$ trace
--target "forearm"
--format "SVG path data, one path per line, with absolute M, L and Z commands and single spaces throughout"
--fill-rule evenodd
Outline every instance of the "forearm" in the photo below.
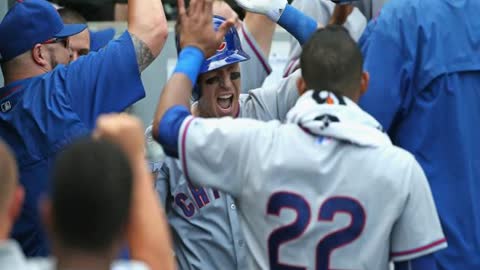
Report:
M 184 49 L 180 54 L 174 74 L 163 89 L 157 109 L 154 118 L 154 124 L 153 133 L 155 138 L 159 141 L 159 127 L 165 113 L 171 108 L 177 105 L 184 106 L 188 109 L 190 108 L 190 100 L 194 83 L 196 82 L 204 57 L 203 53 L 197 48 L 189 47 L 191 48 Z
M 278 24 L 286 30 L 292 35 L 299 41 L 300 45 L 303 45 L 312 35 L 318 28 L 323 26 L 317 24 L 315 20 L 294 7 L 288 4 L 279 19 Z
M 128 236 L 132 259 L 144 262 L 152 269 L 166 269 L 168 270 L 175 269 L 175 264 L 172 252 L 172 246 L 168 226 L 162 205 L 160 206 L 158 197 L 155 191 L 151 174 L 148 169 L 143 158 L 139 157 L 134 163 L 133 168 L 134 177 L 135 179 L 131 217 L 131 221 L 129 225 Z
M 167 22 L 163 8 L 162 1 L 160 0 L 128 0 L 128 31 L 146 44 L 151 53 L 154 57 L 158 56 L 165 43 L 168 33 L 168 29 Z
M 247 11 L 244 21 L 244 23 L 248 30 L 254 38 L 260 47 L 265 57 L 269 57 L 270 52 L 274 33 L 276 26 L 275 22 L 274 22 L 266 16 L 264 15 L 248 12 Z

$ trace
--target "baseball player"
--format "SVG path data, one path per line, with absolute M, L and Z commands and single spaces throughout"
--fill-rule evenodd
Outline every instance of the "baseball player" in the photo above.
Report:
M 180 0 L 181 39 L 182 51 L 179 57 L 175 73 L 164 88 L 155 117 L 154 134 L 168 154 L 177 157 L 188 183 L 209 186 L 230 193 L 238 204 L 249 253 L 247 269 L 388 269 L 388 260 L 395 260 L 399 269 L 435 269 L 430 254 L 446 246 L 430 190 L 422 170 L 411 154 L 393 146 L 387 135 L 383 133 L 377 121 L 360 109 L 355 103 L 368 86 L 369 75 L 362 72 L 362 56 L 356 44 L 340 26 L 330 26 L 315 33 L 304 46 L 301 60 L 302 77 L 296 81 L 301 98 L 286 116 L 286 125 L 274 120 L 266 123 L 251 119 L 206 119 L 193 117 L 189 111 L 189 97 L 205 58 L 214 54 L 231 22 L 223 23 L 215 33 L 209 25 L 210 2 L 199 0 L 191 3 L 190 12 L 186 13 Z M 247 10 L 265 13 L 280 11 L 280 22 L 294 13 L 291 7 L 278 1 L 238 0 Z M 327 89 L 322 91 L 309 89 Z
M 336 6 L 331 0 L 293 0 L 292 5 L 306 14 L 314 18 L 322 25 L 327 25 L 332 17 Z M 359 40 L 367 25 L 367 21 L 364 15 L 355 6 L 343 25 L 348 31 L 353 39 L 357 41 Z M 299 68 L 300 56 L 302 48 L 295 38 L 290 37 L 290 51 L 287 63 L 284 72 L 284 78 Z
M 175 246 L 175 251 L 180 269 L 248 269 L 245 264 L 246 260 L 245 243 L 240 226 L 236 203 L 230 196 L 223 192 L 207 188 L 193 186 L 185 177 L 178 160 L 168 157 L 157 173 L 156 187 L 163 201 L 173 233 Z M 242 49 L 236 29 L 232 28 L 227 33 L 220 47 L 213 56 L 203 62 L 202 66 L 201 75 L 197 81 L 194 96 L 199 100 L 191 107 L 196 115 L 206 117 L 221 117 L 225 116 L 234 117 L 251 118 L 268 121 L 274 119 L 284 121 L 288 111 L 295 103 L 298 98 L 296 83 L 300 73 L 298 72 L 285 79 L 275 88 L 255 89 L 246 94 L 240 94 L 241 83 L 238 79 L 241 73 L 237 65 L 242 61 L 246 61 L 249 57 Z M 295 29 L 302 29 L 310 32 L 292 31 L 302 38 L 317 29 L 317 22 L 297 11 L 296 16 L 300 19 L 293 21 L 291 25 L 285 25 L 284 21 L 278 22 L 288 30 Z M 215 16 L 213 20 L 215 29 L 219 28 L 226 20 Z M 306 29 L 298 27 L 297 23 L 307 25 Z M 164 148 L 167 153 L 169 148 Z M 153 155 L 153 150 L 148 152 Z M 149 133 L 147 128 L 147 137 Z

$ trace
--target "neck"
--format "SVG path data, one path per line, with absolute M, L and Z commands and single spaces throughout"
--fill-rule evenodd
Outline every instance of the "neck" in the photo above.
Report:
M 43 74 L 47 72 L 46 71 L 40 70 L 36 70 L 36 72 L 24 72 L 20 71 L 12 74 L 6 74 L 4 80 L 4 84 L 7 85 L 16 81 L 17 81 L 38 76 Z
M 88 253 L 76 250 L 63 250 L 55 252 L 57 263 L 57 270 L 75 270 L 79 269 L 100 270 L 106 270 L 111 268 L 111 264 L 113 260 L 113 256 L 104 252 L 99 253 L 95 252 Z
M 11 223 L 3 214 L 2 216 L 1 214 L 0 219 L 3 222 L 0 222 L 0 242 L 2 242 L 8 240 L 12 224 Z

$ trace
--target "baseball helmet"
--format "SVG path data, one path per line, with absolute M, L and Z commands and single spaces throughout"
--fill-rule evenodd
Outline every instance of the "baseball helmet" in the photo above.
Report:
M 226 34 L 224 40 L 220 46 L 217 50 L 216 54 L 212 56 L 204 61 L 200 70 L 200 74 L 219 69 L 229 65 L 249 60 L 250 58 L 248 54 L 243 51 L 238 33 L 235 27 L 231 27 Z M 213 23 L 215 31 L 226 21 L 224 17 L 214 15 L 213 19 Z M 200 98 L 201 94 L 200 88 L 195 84 L 192 95 L 194 100 L 198 100 Z M 178 33 L 176 37 L 176 42 L 177 52 L 180 53 L 180 37 Z

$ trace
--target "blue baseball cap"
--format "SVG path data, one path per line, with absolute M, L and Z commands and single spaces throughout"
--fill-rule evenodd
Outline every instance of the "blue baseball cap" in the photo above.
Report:
M 17 0 L 14 6 L 8 12 L 0 24 L 0 37 L 2 37 L 0 44 L 0 62 L 6 62 L 28 51 L 33 48 L 35 44 L 42 43 L 54 38 L 65 38 L 82 32 L 87 26 L 83 24 L 63 24 L 61 17 L 52 5 L 48 2 L 44 0 Z
M 102 48 L 104 47 L 114 38 L 115 34 L 115 29 L 113 28 L 108 28 L 103 30 L 95 31 L 90 31 L 90 51 L 98 51 Z

